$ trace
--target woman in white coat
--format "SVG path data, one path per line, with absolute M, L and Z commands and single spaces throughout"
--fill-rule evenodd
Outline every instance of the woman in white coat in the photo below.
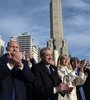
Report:
M 79 78 L 75 73 L 75 70 L 71 69 L 73 68 L 69 66 L 71 65 L 69 64 L 67 55 L 61 55 L 63 56 L 59 56 L 57 65 L 58 71 L 58 73 L 62 80 L 62 82 L 69 85 L 70 88 L 71 86 L 72 92 L 70 93 L 65 93 L 65 95 L 64 96 L 60 95 L 58 96 L 58 100 L 77 100 L 76 87 L 76 85 L 79 85 L 85 82 L 82 82 L 84 81 L 82 77 L 81 78 L 82 74 Z M 77 62 L 77 66 L 79 66 L 79 62 Z M 80 81 L 81 79 L 82 81 Z

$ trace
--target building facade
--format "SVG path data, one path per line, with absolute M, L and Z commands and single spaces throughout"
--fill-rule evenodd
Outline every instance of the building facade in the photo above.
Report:
M 40 58 L 40 51 L 38 46 L 34 44 L 33 43 L 32 50 L 32 55 L 36 62 L 39 62 Z
M 25 57 L 27 57 L 31 48 L 32 51 L 32 38 L 27 32 L 23 32 L 25 33 L 22 33 L 22 35 L 17 36 L 17 41 L 19 42 L 20 46 L 20 51 L 25 52 Z
M 0 55 L 1 57 L 4 53 L 4 40 L 3 42 L 1 35 L 0 38 Z

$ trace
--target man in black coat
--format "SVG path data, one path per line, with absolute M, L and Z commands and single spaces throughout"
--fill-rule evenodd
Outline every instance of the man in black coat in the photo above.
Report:
M 33 74 L 28 66 L 28 62 L 26 60 L 22 60 L 22 55 L 19 51 L 19 45 L 17 41 L 12 41 L 8 42 L 7 46 L 6 50 L 7 48 L 7 53 L 5 54 L 1 57 L 0 58 L 0 100 L 27 100 L 26 88 L 27 84 L 31 84 L 32 83 L 34 79 L 34 75 Z
M 58 93 L 60 93 L 60 92 L 68 90 L 68 86 L 64 84 L 61 83 L 61 80 L 58 75 L 57 68 L 53 65 L 51 65 L 52 61 L 52 51 L 48 48 L 44 48 L 40 50 L 42 51 L 40 53 L 41 61 L 42 62 L 40 62 L 34 66 L 33 65 L 32 70 L 36 77 L 34 82 L 33 83 L 33 87 L 34 93 L 33 100 L 58 100 Z
M 86 97 L 86 100 L 90 100 L 90 93 L 89 95 L 90 91 L 90 69 L 89 65 L 84 68 L 84 72 L 87 76 L 87 78 L 83 86 L 84 88 L 85 93 Z

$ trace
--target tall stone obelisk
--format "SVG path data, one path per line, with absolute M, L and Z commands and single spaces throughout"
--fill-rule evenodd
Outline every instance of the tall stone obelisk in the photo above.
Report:
M 68 55 L 67 41 L 63 39 L 63 28 L 62 13 L 62 0 L 50 0 L 50 39 L 47 43 L 49 44 L 47 44 L 49 48 L 50 47 L 53 51 L 54 59 L 55 63 L 57 63 L 57 59 L 59 55 L 66 54 Z
M 61 0 L 50 0 L 50 37 L 53 38 L 56 43 L 56 47 L 59 52 L 60 50 L 60 49 L 62 46 L 63 33 L 63 29 L 62 16 L 62 5 Z

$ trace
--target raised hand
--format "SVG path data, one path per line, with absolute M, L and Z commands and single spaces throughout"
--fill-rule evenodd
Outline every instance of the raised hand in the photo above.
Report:
M 21 63 L 22 57 L 22 53 L 17 51 L 13 51 L 12 53 L 8 52 L 8 54 L 9 62 L 14 65 L 17 65 L 18 67 L 22 67 L 22 61 Z

